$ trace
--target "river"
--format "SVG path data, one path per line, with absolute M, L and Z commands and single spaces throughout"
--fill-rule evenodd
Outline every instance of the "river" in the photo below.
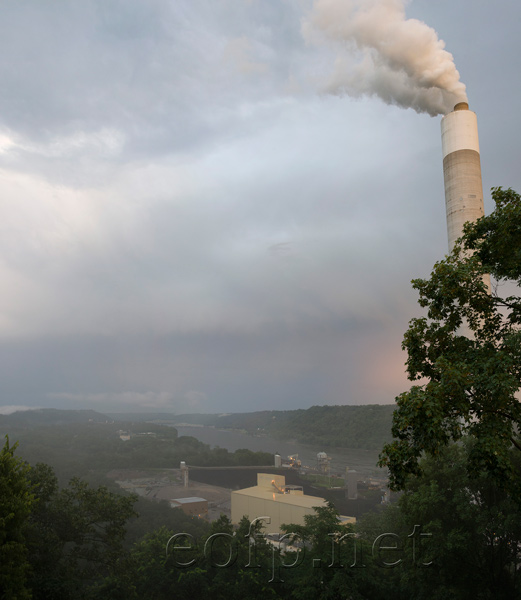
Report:
M 355 470 L 364 476 L 384 478 L 386 474 L 385 470 L 379 469 L 376 465 L 379 451 L 372 451 L 356 449 L 334 448 L 325 448 L 310 446 L 287 440 L 278 440 L 265 436 L 255 436 L 235 431 L 217 429 L 212 427 L 190 426 L 176 426 L 179 436 L 191 436 L 213 447 L 220 447 L 232 452 L 238 449 L 248 449 L 252 451 L 262 451 L 274 454 L 279 453 L 283 459 L 290 455 L 298 454 L 303 466 L 316 467 L 317 463 L 317 453 L 325 451 L 331 459 L 331 474 L 344 475 L 346 467 Z

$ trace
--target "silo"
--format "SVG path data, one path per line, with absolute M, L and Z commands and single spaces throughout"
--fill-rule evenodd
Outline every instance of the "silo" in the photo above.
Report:
M 188 468 L 185 461 L 181 461 L 180 464 L 181 475 L 183 484 L 184 487 L 188 487 L 189 482 L 188 469 Z
M 454 110 L 443 117 L 441 123 L 444 179 L 449 252 L 452 251 L 455 241 L 462 235 L 464 222 L 474 221 L 484 215 L 483 193 L 481 173 L 477 120 L 476 114 L 469 110 L 467 102 L 461 102 L 455 105 Z
M 346 467 L 345 474 L 345 486 L 347 491 L 346 496 L 348 499 L 355 500 L 358 498 L 357 491 L 357 485 L 358 479 L 357 472 Z

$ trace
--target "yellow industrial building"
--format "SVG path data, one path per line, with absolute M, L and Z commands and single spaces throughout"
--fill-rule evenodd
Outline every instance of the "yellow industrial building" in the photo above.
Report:
M 244 515 L 251 521 L 260 517 L 270 517 L 271 521 L 266 526 L 266 532 L 279 532 L 281 524 L 293 524 L 304 525 L 304 516 L 314 514 L 313 507 L 322 507 L 327 505 L 327 501 L 319 497 L 305 495 L 300 486 L 285 486 L 285 476 L 261 473 L 257 473 L 257 486 L 231 492 L 231 522 L 237 525 Z

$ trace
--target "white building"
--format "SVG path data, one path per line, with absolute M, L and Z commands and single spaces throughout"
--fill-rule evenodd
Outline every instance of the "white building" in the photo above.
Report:
M 237 525 L 244 515 L 251 521 L 259 517 L 270 517 L 271 523 L 265 525 L 265 532 L 279 532 L 281 524 L 295 524 L 304 525 L 304 516 L 314 514 L 313 508 L 327 506 L 327 501 L 320 497 L 305 495 L 301 487 L 297 486 L 286 486 L 284 476 L 271 474 L 257 473 L 257 486 L 231 492 L 231 522 Z

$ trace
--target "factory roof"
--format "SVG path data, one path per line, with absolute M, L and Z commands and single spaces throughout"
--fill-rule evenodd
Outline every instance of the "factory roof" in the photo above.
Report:
M 326 500 L 320 497 L 305 495 L 300 495 L 289 493 L 284 494 L 273 490 L 269 490 L 262 486 L 256 486 L 235 491 L 234 490 L 233 494 L 241 495 L 265 499 L 285 504 L 307 508 L 312 508 L 316 506 L 324 506 L 327 504 Z
M 176 502 L 180 504 L 185 504 L 197 502 L 204 502 L 207 500 L 206 499 L 199 497 L 190 497 L 186 498 L 178 498 L 170 500 L 173 502 Z

